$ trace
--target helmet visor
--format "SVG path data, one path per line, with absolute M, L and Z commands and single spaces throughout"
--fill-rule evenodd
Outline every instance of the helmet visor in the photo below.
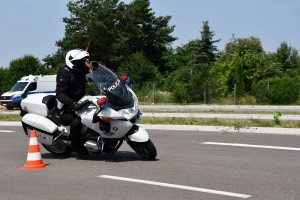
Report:
M 89 59 L 89 53 L 85 51 L 80 51 L 82 52 L 79 52 L 76 54 L 74 56 L 70 61 L 72 62 L 73 61 L 81 60 L 85 60 Z

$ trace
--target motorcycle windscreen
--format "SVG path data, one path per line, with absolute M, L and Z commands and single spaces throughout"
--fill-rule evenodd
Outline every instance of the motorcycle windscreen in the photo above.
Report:
M 104 66 L 100 64 L 98 64 L 97 68 L 91 73 L 87 74 L 86 77 L 88 81 L 88 82 L 92 82 L 97 85 L 100 91 L 99 91 L 101 95 L 105 95 L 107 97 L 110 104 L 110 107 L 118 111 L 119 110 L 133 107 L 134 105 L 134 101 L 132 95 L 127 89 L 124 83 L 110 70 Z
M 119 110 L 133 107 L 134 106 L 134 102 L 132 96 L 132 95 L 127 89 L 124 83 L 120 82 L 118 86 L 110 90 L 106 91 L 105 95 L 106 95 L 110 104 L 110 107 L 114 108 L 115 110 Z

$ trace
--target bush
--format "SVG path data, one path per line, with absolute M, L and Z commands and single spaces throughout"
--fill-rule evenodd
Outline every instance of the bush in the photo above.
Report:
M 174 87 L 175 88 L 172 93 L 172 97 L 176 103 L 184 104 L 191 103 L 190 88 L 189 84 L 180 84 L 176 83 L 175 82 Z
M 167 78 L 166 83 L 168 85 L 166 89 L 172 93 L 172 100 L 176 103 L 184 104 L 189 103 L 192 101 L 191 96 L 192 98 L 192 93 L 195 91 L 191 91 L 191 82 L 190 84 L 191 77 L 189 69 L 186 67 L 182 67 L 171 73 Z
M 295 78 L 287 77 L 277 77 L 259 81 L 253 88 L 253 92 L 255 95 L 257 102 L 263 103 L 276 104 L 289 104 L 294 103 L 298 100 L 300 85 L 299 81 L 299 77 L 293 77 Z
M 155 103 L 153 104 L 162 103 L 173 103 L 172 95 L 171 92 L 166 91 L 162 91 L 159 89 L 155 89 L 153 95 L 153 89 L 148 88 L 144 87 L 144 88 L 140 90 L 136 93 L 138 97 L 140 102 L 149 103 Z

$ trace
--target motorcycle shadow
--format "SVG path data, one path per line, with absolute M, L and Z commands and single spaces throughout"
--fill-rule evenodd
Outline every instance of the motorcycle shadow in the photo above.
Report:
M 43 158 L 48 159 L 66 159 L 75 158 L 78 160 L 100 161 L 111 162 L 122 162 L 141 161 L 147 161 L 139 157 L 135 152 L 125 151 L 119 151 L 113 154 L 96 154 L 90 153 L 86 155 L 80 155 L 76 153 L 72 153 L 68 156 L 57 156 L 53 154 L 49 153 L 43 153 L 42 156 Z M 159 159 L 157 159 L 153 161 L 157 161 Z

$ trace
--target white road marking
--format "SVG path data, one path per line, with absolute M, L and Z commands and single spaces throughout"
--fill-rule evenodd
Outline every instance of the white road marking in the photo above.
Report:
M 1 132 L 4 133 L 14 132 L 16 131 L 6 130 L 0 130 L 0 134 Z
M 257 145 L 246 144 L 232 143 L 226 143 L 210 142 L 204 142 L 200 144 L 204 144 L 214 145 L 225 146 L 229 146 L 244 147 L 255 148 L 272 149 L 283 150 L 296 151 L 300 151 L 300 148 L 289 147 L 273 146 Z
M 109 179 L 123 181 L 138 183 L 152 185 L 166 187 L 179 189 L 195 191 L 206 193 L 221 195 L 226 196 L 241 198 L 248 198 L 252 196 L 250 195 L 248 195 L 236 193 L 221 191 L 209 189 L 195 187 L 180 185 L 166 183 L 160 182 L 149 181 L 145 180 L 128 178 L 115 176 L 105 175 L 99 175 L 101 176 L 96 176 L 100 178 Z

